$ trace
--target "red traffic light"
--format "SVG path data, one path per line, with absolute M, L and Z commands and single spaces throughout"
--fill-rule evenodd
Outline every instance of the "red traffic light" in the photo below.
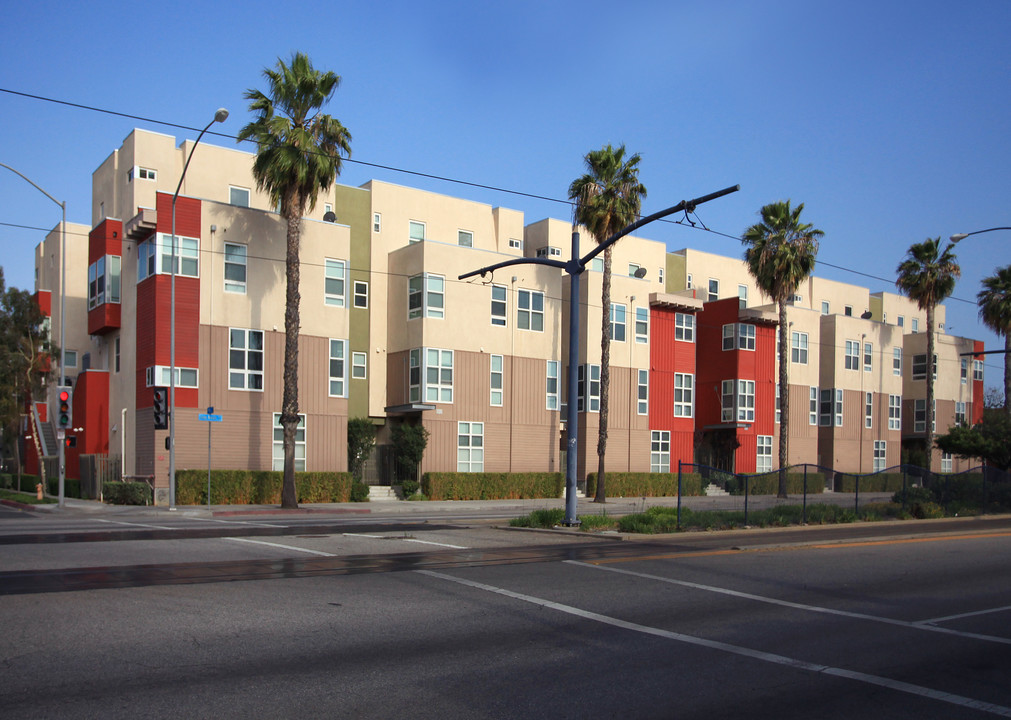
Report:
M 58 423 L 60 428 L 65 428 L 69 427 L 71 423 L 70 400 L 71 396 L 69 391 L 65 389 L 62 389 L 59 394 L 59 412 Z
M 70 393 L 66 390 L 62 390 L 59 394 L 59 399 L 61 403 L 66 403 L 70 398 Z

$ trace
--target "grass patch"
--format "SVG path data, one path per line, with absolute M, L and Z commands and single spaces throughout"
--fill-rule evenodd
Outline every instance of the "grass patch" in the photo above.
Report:
M 40 504 L 51 504 L 57 502 L 51 498 L 45 497 L 40 501 L 35 494 L 24 493 L 8 490 L 0 490 L 0 499 L 15 501 L 24 504 L 29 504 L 33 505 Z

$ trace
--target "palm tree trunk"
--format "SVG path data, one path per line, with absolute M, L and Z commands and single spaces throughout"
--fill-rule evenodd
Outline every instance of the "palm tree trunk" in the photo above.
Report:
M 594 503 L 606 503 L 605 480 L 605 459 L 608 431 L 610 368 L 610 312 L 612 248 L 608 247 L 604 252 L 604 265 L 602 285 L 602 318 L 600 396 L 598 442 L 597 446 L 598 462 L 597 482 Z M 587 378 L 587 402 L 589 397 L 588 388 L 589 378 Z
M 779 383 L 780 405 L 779 466 L 778 491 L 778 498 L 787 498 L 787 481 L 786 474 L 789 463 L 789 406 L 788 361 L 789 345 L 786 302 L 781 298 L 778 302 L 779 320 L 779 369 L 778 373 Z
M 280 417 L 283 433 L 283 478 L 281 501 L 281 508 L 298 508 L 295 481 L 295 438 L 298 422 L 298 343 L 300 316 L 299 311 L 300 295 L 299 290 L 300 272 L 299 248 L 301 215 L 290 197 L 284 203 L 287 222 L 285 339 L 282 412 Z
M 934 422 L 934 351 L 935 343 L 934 320 L 934 305 L 930 305 L 926 308 L 928 337 L 927 341 L 926 374 L 926 449 L 927 457 L 926 464 L 928 472 L 932 470 L 932 461 L 934 438 L 933 426 Z
M 1011 333 L 1005 331 L 1004 375 L 1004 411 L 1008 418 L 1011 419 Z

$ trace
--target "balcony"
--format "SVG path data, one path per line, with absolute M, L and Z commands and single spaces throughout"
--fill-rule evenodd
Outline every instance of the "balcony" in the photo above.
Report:
M 150 208 L 139 208 L 138 213 L 125 224 L 124 229 L 125 237 L 131 240 L 139 241 L 145 239 L 155 231 L 157 226 L 157 210 Z

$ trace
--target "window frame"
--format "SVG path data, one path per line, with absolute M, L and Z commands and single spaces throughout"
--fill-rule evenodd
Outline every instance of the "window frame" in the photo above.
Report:
M 610 339 L 614 342 L 626 342 L 627 334 L 627 307 L 625 304 L 612 302 L 610 308 Z
M 367 379 L 367 363 L 368 353 L 357 351 L 351 353 L 351 379 L 354 380 L 358 379 L 363 380 Z
M 324 258 L 324 305 L 329 307 L 346 308 L 347 275 L 347 262 L 341 259 L 331 258 Z M 339 292 L 331 291 L 330 286 L 331 282 L 339 285 Z M 338 272 L 340 274 L 330 274 Z
M 551 411 L 556 411 L 560 409 L 560 369 L 561 365 L 560 361 L 554 360 L 548 360 L 546 363 L 546 371 L 545 390 L 546 392 L 545 409 Z
M 490 290 L 491 294 L 490 321 L 492 326 L 501 327 L 508 327 L 508 287 L 503 285 L 496 284 L 492 284 Z M 498 290 L 501 294 L 501 298 L 495 298 Z M 496 306 L 500 306 L 500 312 L 496 312 L 499 308 Z
M 484 422 L 476 421 L 457 421 L 457 472 L 484 472 Z
M 307 440 L 306 417 L 305 413 L 300 413 L 295 435 L 295 472 L 303 472 L 307 471 Z M 284 456 L 283 441 L 283 428 L 280 423 L 281 412 L 272 413 L 273 421 L 271 432 L 272 438 L 272 470 L 277 471 L 283 471 Z
M 329 338 L 328 375 L 328 397 L 346 398 L 348 394 L 348 339 Z M 336 355 L 334 349 L 338 349 Z
M 228 376 L 227 389 L 232 390 L 251 392 L 264 392 L 265 358 L 265 331 L 246 328 L 229 327 L 229 341 Z M 243 353 L 243 363 L 242 367 L 233 366 L 234 353 Z M 242 333 L 243 345 L 239 347 L 233 344 L 237 333 Z M 259 369 L 251 369 L 250 360 L 259 356 Z M 253 348 L 250 341 L 252 337 L 259 337 L 259 348 Z M 236 377 L 242 377 L 242 386 L 235 386 L 232 380 Z M 258 386 L 250 381 L 258 377 Z
M 599 413 L 600 403 L 600 364 L 580 364 L 577 369 L 577 412 L 584 412 Z M 589 393 L 587 393 L 587 376 L 589 380 Z
M 353 290 L 352 306 L 356 309 L 368 309 L 369 305 L 369 282 L 361 280 L 352 280 Z
M 223 292 L 246 295 L 247 291 L 248 269 L 248 249 L 247 245 L 239 243 L 224 242 L 223 249 Z M 229 278 L 229 267 L 234 268 L 241 268 L 241 281 L 234 278 Z M 230 250 L 237 251 L 241 257 L 241 262 L 236 259 L 238 255 L 230 254 Z
M 427 240 L 427 225 L 424 221 L 409 220 L 409 231 L 408 238 L 409 244 L 413 244 Z M 420 236 L 416 236 L 415 229 L 420 229 Z
M 888 430 L 901 431 L 902 422 L 902 396 L 889 394 L 889 407 Z
M 670 473 L 671 435 L 670 430 L 651 430 L 650 469 L 650 473 Z
M 636 344 L 648 344 L 649 340 L 649 307 L 645 306 L 636 306 L 634 309 L 634 332 Z
M 678 341 L 694 343 L 695 339 L 694 340 L 696 321 L 696 316 L 692 313 L 675 313 L 675 340 Z
M 543 291 L 521 288 L 517 292 L 517 328 L 524 331 L 537 332 L 544 332 L 545 312 L 545 296 Z M 537 323 L 541 327 L 534 327 Z M 536 307 L 539 301 L 540 308 Z
M 458 235 L 457 244 L 462 247 L 474 248 L 474 235 L 473 231 L 458 229 Z
M 492 407 L 502 407 L 504 403 L 504 356 L 500 354 L 491 354 L 489 368 L 490 391 L 489 402 Z M 498 366 L 496 370 L 496 359 Z
M 246 187 L 238 186 L 229 184 L 229 200 L 228 205 L 238 207 L 249 208 L 251 200 L 251 189 Z M 241 198 L 241 193 L 245 193 L 245 202 L 235 202 L 236 196 L 236 192 L 240 193 L 240 200 Z
M 791 364 L 808 364 L 809 358 L 809 335 L 807 332 L 791 331 Z
M 756 435 L 756 473 L 770 473 L 773 469 L 773 436 L 769 435 Z
M 680 373 L 674 372 L 674 379 L 673 408 L 673 416 L 680 418 L 690 418 L 694 417 L 694 374 L 690 373 Z

